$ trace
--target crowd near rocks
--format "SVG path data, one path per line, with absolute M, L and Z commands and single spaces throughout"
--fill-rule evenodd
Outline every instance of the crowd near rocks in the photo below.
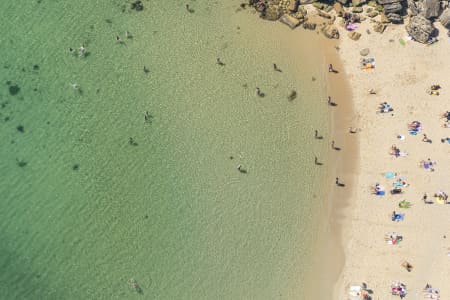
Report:
M 347 29 L 351 17 L 351 24 L 361 22 L 369 19 L 373 24 L 373 31 L 383 33 L 387 24 L 406 24 L 406 30 L 413 40 L 423 43 L 431 43 L 435 41 L 438 33 L 437 29 L 433 26 L 433 22 L 440 22 L 447 30 L 450 37 L 450 0 L 339 0 L 323 3 L 317 0 L 248 0 L 247 3 L 242 3 L 240 8 L 253 7 L 259 13 L 261 18 L 272 21 L 278 20 L 293 29 L 302 25 L 303 29 L 314 30 L 319 29 L 328 38 L 337 40 L 340 36 L 340 27 Z M 321 21 L 317 21 L 304 6 L 311 3 L 315 10 L 314 15 L 321 17 Z M 350 29 L 348 34 L 351 39 L 357 40 L 362 34 Z M 343 19 L 336 22 L 338 16 Z

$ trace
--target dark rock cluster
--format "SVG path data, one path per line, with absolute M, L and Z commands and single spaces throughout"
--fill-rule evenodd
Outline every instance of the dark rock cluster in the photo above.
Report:
M 380 15 L 380 20 L 373 25 L 374 32 L 383 33 L 387 23 L 398 24 L 406 23 L 406 30 L 413 40 L 423 43 L 429 43 L 435 41 L 437 31 L 432 22 L 439 21 L 448 31 L 450 36 L 450 0 L 336 0 L 331 2 L 326 0 L 321 1 L 315 0 L 248 0 L 248 3 L 243 3 L 240 7 L 250 6 L 256 9 L 260 14 L 261 18 L 273 21 L 278 20 L 287 25 L 293 29 L 304 23 L 304 29 L 315 29 L 316 25 L 320 26 L 320 31 L 329 38 L 339 38 L 339 31 L 334 25 L 336 15 L 343 18 L 346 26 L 348 21 L 345 14 L 352 14 L 352 23 L 356 17 L 358 21 L 363 21 L 367 18 L 374 18 Z M 302 6 L 306 4 L 312 4 L 317 10 L 317 14 L 321 17 L 329 20 L 322 24 L 316 24 L 309 22 L 305 8 Z M 354 34 L 351 38 L 356 39 L 360 38 Z

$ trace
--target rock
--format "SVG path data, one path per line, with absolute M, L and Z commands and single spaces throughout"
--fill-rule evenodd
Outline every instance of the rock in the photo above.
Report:
M 298 11 L 304 18 L 307 14 L 307 9 L 306 11 L 305 7 L 301 6 Z
M 342 4 L 342 5 L 346 5 L 348 1 L 349 0 L 335 0 L 338 2 Z
M 352 10 L 353 13 L 362 13 L 363 12 L 363 8 L 361 7 L 353 7 Z
M 131 3 L 131 9 L 133 9 L 137 11 L 142 11 L 144 8 L 144 6 L 141 0 L 136 0 Z
M 313 2 L 313 6 L 319 10 L 325 9 L 324 8 L 325 6 L 326 5 L 320 2 L 315 2 L 314 4 Z
M 269 6 L 265 12 L 265 14 L 263 18 L 266 20 L 272 21 L 276 21 L 277 20 L 281 17 L 282 13 L 281 9 L 280 9 L 277 7 L 273 6 Z
M 349 38 L 356 41 L 357 39 L 358 41 L 361 36 L 361 34 L 355 31 L 352 31 L 348 33 Z
M 388 20 L 393 23 L 395 24 L 399 24 L 403 23 L 403 19 L 399 14 L 393 13 L 389 13 L 387 16 Z
M 387 17 L 383 12 L 380 17 L 380 22 L 383 23 L 390 23 L 389 19 Z
M 304 24 L 303 22 L 303 28 L 306 29 L 311 30 L 315 30 L 315 29 L 317 25 L 314 23 L 305 22 Z
M 300 5 L 311 4 L 318 1 L 319 0 L 300 0 Z
M 393 3 L 385 4 L 383 10 L 385 14 L 394 13 L 398 12 L 402 10 L 402 5 L 400 3 L 396 2 L 397 3 Z
M 376 32 L 383 33 L 386 27 L 387 26 L 383 24 L 380 22 L 376 22 L 378 23 L 374 24 L 373 29 Z
M 290 2 L 287 8 L 288 8 L 288 10 L 295 13 L 296 11 L 297 13 L 300 3 L 300 1 L 298 0 L 290 0 Z
M 365 48 L 361 50 L 360 53 L 361 56 L 367 56 L 370 52 L 369 48 Z
M 278 20 L 283 23 L 287 25 L 292 29 L 296 28 L 300 23 L 300 21 L 298 19 L 286 14 L 285 14 Z
M 366 0 L 352 0 L 352 5 L 356 7 L 357 6 L 361 6 L 366 3 Z
M 423 3 L 423 9 L 421 13 L 425 16 L 424 17 L 428 19 L 437 17 L 439 16 L 440 6 L 440 1 L 438 0 L 424 0 Z
M 367 16 L 371 18 L 373 18 L 377 16 L 378 14 L 378 12 L 376 11 L 372 11 L 368 13 L 367 12 Z
M 441 15 L 440 19 L 439 19 L 441 23 L 445 28 L 450 29 L 450 10 L 448 7 Z
M 317 11 L 317 12 L 319 16 L 320 16 L 327 19 L 331 19 L 332 17 L 331 15 L 320 10 Z
M 377 3 L 381 5 L 387 5 L 385 4 L 396 3 L 404 1 L 402 0 L 377 0 Z
M 342 17 L 344 15 L 345 11 L 343 8 L 342 4 L 338 2 L 336 2 L 333 4 L 333 8 L 336 12 L 339 17 Z
M 435 29 L 432 24 L 431 21 L 420 15 L 416 15 L 418 16 L 413 16 L 410 20 L 409 24 L 406 25 L 406 30 L 411 37 L 415 40 L 422 43 L 427 43 L 430 39 L 430 38 L 434 36 L 435 32 Z
M 415 16 L 419 14 L 419 10 L 420 10 L 415 1 L 413 0 L 407 0 L 408 8 L 409 9 L 412 16 Z
M 338 29 L 334 26 L 330 24 L 329 24 L 327 25 L 326 25 L 321 28 L 321 32 L 328 38 L 331 39 L 336 38 L 334 39 L 339 39 L 339 33 Z

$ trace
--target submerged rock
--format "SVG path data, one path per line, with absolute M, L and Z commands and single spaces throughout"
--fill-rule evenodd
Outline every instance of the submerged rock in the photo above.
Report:
M 10 85 L 9 88 L 9 92 L 11 96 L 12 94 L 12 96 L 16 95 L 20 92 L 20 88 L 17 84 L 15 85 Z
M 136 0 L 131 3 L 131 9 L 138 11 L 142 11 L 144 8 L 144 6 L 141 0 Z

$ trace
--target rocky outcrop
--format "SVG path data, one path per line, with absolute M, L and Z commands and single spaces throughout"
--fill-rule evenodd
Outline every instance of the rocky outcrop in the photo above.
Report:
M 438 0 L 424 0 L 422 6 L 423 4 L 423 8 L 422 13 L 424 17 L 428 19 L 437 17 L 439 16 L 440 8 L 440 1 Z
M 372 18 L 374 32 L 383 33 L 388 23 L 399 24 L 404 22 L 407 14 L 410 18 L 409 24 L 405 27 L 407 31 L 414 40 L 424 43 L 429 43 L 436 40 L 435 35 L 437 31 L 432 24 L 437 18 L 445 28 L 450 29 L 450 0 L 328 0 L 247 0 L 249 4 L 241 3 L 241 9 L 249 5 L 258 11 L 261 17 L 267 20 L 279 20 L 293 29 L 302 24 L 305 29 L 315 30 L 317 24 L 307 23 L 308 19 L 305 4 L 311 4 L 317 9 L 313 15 L 327 19 L 319 26 L 322 33 L 328 38 L 339 38 L 339 31 L 334 25 L 346 27 L 349 23 L 358 23 L 370 18 L 377 17 L 376 21 Z M 350 39 L 359 39 L 360 33 L 349 33 Z M 141 5 L 144 0 L 131 0 L 137 6 Z M 365 31 L 370 35 L 370 30 Z
M 422 43 L 426 43 L 433 37 L 435 33 L 435 29 L 432 24 L 431 21 L 420 15 L 417 15 L 412 17 L 406 27 L 406 30 L 411 37 L 415 40 Z
M 440 20 L 441 23 L 445 28 L 450 29 L 450 10 L 448 7 L 442 14 L 439 20 Z

